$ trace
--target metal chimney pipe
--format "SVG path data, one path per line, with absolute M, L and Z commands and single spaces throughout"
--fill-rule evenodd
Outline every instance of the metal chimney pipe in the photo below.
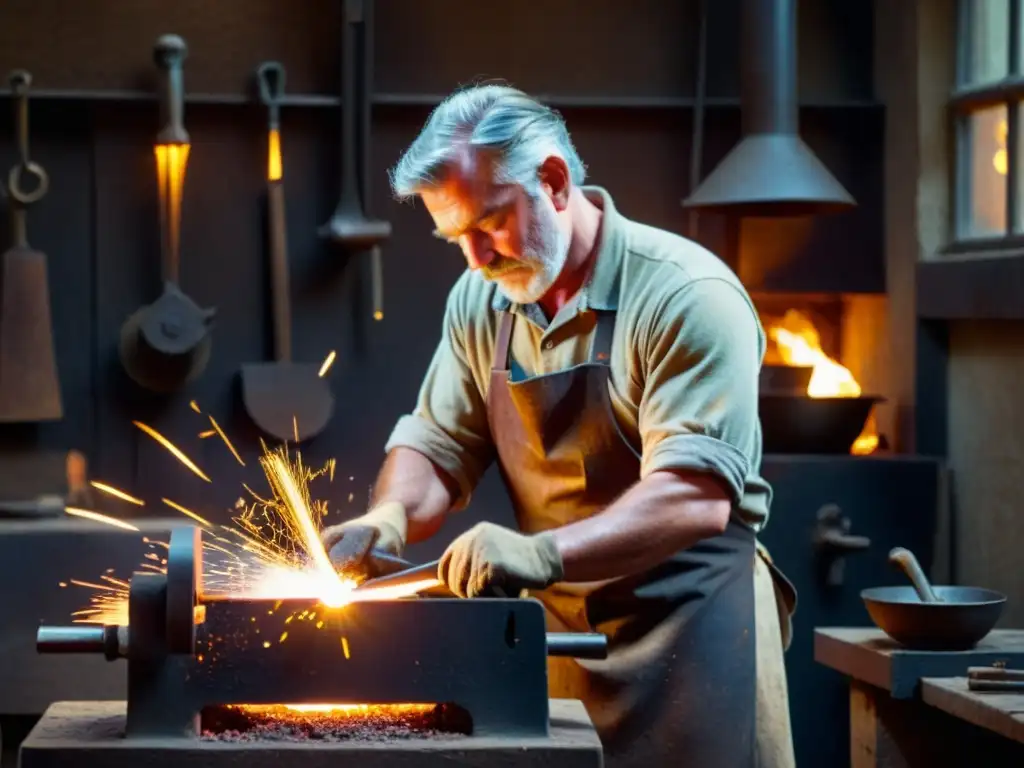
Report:
M 741 216 L 806 216 L 845 210 L 856 204 L 850 195 L 799 137 L 799 110 L 797 86 L 797 21 L 796 0 L 742 0 L 740 47 L 742 122 L 744 138 L 684 202 L 685 207 L 721 212 Z

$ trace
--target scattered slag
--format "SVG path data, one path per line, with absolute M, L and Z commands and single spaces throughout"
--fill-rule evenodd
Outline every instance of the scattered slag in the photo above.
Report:
M 264 741 L 386 741 L 408 739 L 447 739 L 468 735 L 471 731 L 470 718 L 464 710 L 454 705 L 370 705 L 339 709 L 306 709 L 280 705 L 249 705 L 243 707 L 235 706 L 215 707 L 204 710 L 201 722 L 201 736 L 202 740 L 247 742 Z

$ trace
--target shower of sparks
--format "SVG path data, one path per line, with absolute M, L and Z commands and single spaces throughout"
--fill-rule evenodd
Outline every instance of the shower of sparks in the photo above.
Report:
M 149 426 L 137 421 L 132 421 L 133 425 L 151 437 L 165 448 L 190 470 L 202 479 L 208 482 L 212 482 L 208 476 L 190 459 L 181 450 L 165 437 Z
M 140 532 L 137 527 L 129 523 L 107 515 L 89 510 L 73 507 L 65 507 L 65 513 L 73 516 L 82 518 L 131 531 Z
M 337 574 L 320 539 L 323 519 L 328 513 L 327 501 L 313 501 L 309 485 L 322 476 L 333 482 L 337 462 L 330 458 L 321 469 L 308 468 L 297 451 L 291 456 L 287 444 L 272 450 L 263 445 L 259 461 L 270 491 L 262 494 L 243 484 L 249 499 L 240 498 L 234 503 L 235 512 L 230 525 L 217 525 L 184 506 L 164 497 L 161 502 L 203 526 L 203 568 L 202 597 L 214 600 L 219 598 L 273 600 L 275 611 L 284 600 L 314 600 L 333 610 L 353 602 L 410 597 L 439 583 L 434 578 L 398 587 L 356 589 L 358 581 Z M 70 580 L 61 583 L 91 590 L 88 607 L 72 615 L 75 623 L 127 625 L 129 582 L 108 572 L 97 581 Z M 135 573 L 166 573 L 168 543 L 143 537 L 149 550 Z M 153 429 L 139 422 L 132 423 L 168 450 L 183 465 L 210 483 L 210 479 L 179 449 Z M 71 507 L 66 513 L 138 532 L 136 525 L 96 512 Z M 92 485 L 110 495 L 140 505 L 145 502 L 102 482 Z M 208 416 L 214 429 L 205 434 L 218 434 L 239 463 L 243 462 L 215 420 Z M 315 612 L 305 612 L 293 618 L 315 620 Z M 189 407 L 203 415 L 194 400 Z M 347 641 L 343 641 L 345 657 L 349 656 Z M 279 642 L 285 641 L 288 632 L 282 632 Z
M 94 488 L 102 492 L 135 505 L 142 506 L 146 505 L 144 501 L 105 483 L 91 480 L 90 485 Z
M 318 374 L 319 377 L 324 377 L 332 366 L 336 358 L 336 352 L 332 350 L 327 356 L 320 367 Z

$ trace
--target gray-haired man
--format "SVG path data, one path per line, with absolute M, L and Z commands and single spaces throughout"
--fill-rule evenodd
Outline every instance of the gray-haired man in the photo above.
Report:
M 583 699 L 601 734 L 609 766 L 691 765 L 718 768 L 793 764 L 779 616 L 788 624 L 788 608 L 777 609 L 775 588 L 754 536 L 767 519 L 772 489 L 760 476 L 761 441 L 756 392 L 765 339 L 752 303 L 734 274 L 712 254 L 690 240 L 626 219 L 603 188 L 583 186 L 584 168 L 560 116 L 514 88 L 490 85 L 458 91 L 440 105 L 392 172 L 392 185 L 399 198 L 420 197 L 435 223 L 435 235 L 460 247 L 469 266 L 449 294 L 441 338 L 413 413 L 400 419 L 388 443 L 370 513 L 324 532 L 331 545 L 355 525 L 373 525 L 380 533 L 378 544 L 395 550 L 436 533 L 447 513 L 462 508 L 485 470 L 496 458 L 516 512 L 518 531 L 482 522 L 449 545 L 438 574 L 457 595 L 474 596 L 496 585 L 511 591 L 527 588 L 546 606 L 551 629 L 604 632 L 611 638 L 607 661 L 551 660 L 550 695 Z

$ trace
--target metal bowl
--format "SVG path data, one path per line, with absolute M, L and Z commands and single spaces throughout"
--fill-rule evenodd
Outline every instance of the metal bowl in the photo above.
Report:
M 805 394 L 811 379 L 814 370 L 813 366 L 762 365 L 759 376 L 759 385 L 761 392 L 780 394 Z
M 942 602 L 922 602 L 913 586 L 889 586 L 863 590 L 861 595 L 872 621 L 893 640 L 911 649 L 955 651 L 971 649 L 991 631 L 1001 616 L 1007 597 L 997 591 L 981 588 L 953 586 L 936 586 L 932 588 Z
M 862 431 L 872 408 L 885 398 L 875 396 L 816 398 L 796 394 L 762 393 L 759 398 L 759 412 L 763 436 L 763 452 L 770 454 L 846 454 Z

